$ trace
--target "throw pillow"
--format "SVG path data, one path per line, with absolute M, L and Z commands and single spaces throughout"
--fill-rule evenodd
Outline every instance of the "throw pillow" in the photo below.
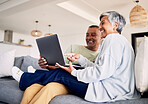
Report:
M 15 50 L 11 50 L 11 51 L 6 52 L 2 54 L 0 54 L 0 77 L 11 76 L 12 75 L 11 72 L 12 66 L 13 68 L 15 54 Z
M 22 57 L 15 57 L 14 64 L 14 66 L 16 66 L 21 69 L 21 66 L 23 62 L 24 58 L 24 56 L 20 56 Z
M 23 62 L 21 66 L 21 70 L 25 72 L 27 72 L 28 66 L 31 66 L 36 69 L 42 69 L 38 64 L 38 59 L 36 58 L 34 58 L 30 56 L 24 56 Z
M 148 37 L 144 37 L 144 38 L 140 44 L 137 50 L 137 52 L 135 62 L 135 72 L 136 84 L 137 90 L 141 92 L 142 93 L 146 92 L 147 90 L 148 92 Z

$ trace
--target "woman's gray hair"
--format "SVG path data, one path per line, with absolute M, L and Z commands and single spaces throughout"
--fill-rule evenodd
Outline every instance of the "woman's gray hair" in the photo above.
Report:
M 126 23 L 125 18 L 121 15 L 118 13 L 114 11 L 111 11 L 103 13 L 100 15 L 100 22 L 102 18 L 102 17 L 107 16 L 109 21 L 113 26 L 116 21 L 118 24 L 117 32 L 118 31 L 121 35 L 121 32 Z

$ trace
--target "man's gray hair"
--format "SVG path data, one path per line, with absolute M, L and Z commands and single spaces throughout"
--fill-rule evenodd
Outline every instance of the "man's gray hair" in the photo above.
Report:
M 121 35 L 121 32 L 126 23 L 125 18 L 121 15 L 118 13 L 114 11 L 111 11 L 103 13 L 100 15 L 100 22 L 102 18 L 102 17 L 107 16 L 109 21 L 113 26 L 116 21 L 118 24 L 117 32 L 118 31 Z

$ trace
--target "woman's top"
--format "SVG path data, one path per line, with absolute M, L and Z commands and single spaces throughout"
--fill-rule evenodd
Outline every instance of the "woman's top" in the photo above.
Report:
M 135 88 L 134 69 L 134 55 L 133 50 L 130 44 L 126 39 L 126 38 L 119 34 L 115 33 L 114 34 L 110 34 L 106 36 L 106 37 L 102 43 L 98 56 L 96 59 L 95 63 L 93 63 L 86 59 L 85 57 L 81 56 L 80 57 L 78 61 L 82 66 L 86 67 L 85 69 L 81 70 L 73 70 L 71 74 L 76 77 L 77 77 L 78 81 L 81 81 L 85 83 L 89 83 L 87 91 L 85 97 L 86 100 L 96 102 L 108 102 L 112 101 L 129 99 L 138 98 L 140 97 L 138 92 L 137 92 Z

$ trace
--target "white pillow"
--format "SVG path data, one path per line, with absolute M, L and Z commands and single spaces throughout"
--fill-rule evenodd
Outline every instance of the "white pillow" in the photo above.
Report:
M 14 64 L 15 50 L 10 50 L 12 51 L 8 51 L 2 54 L 0 54 L 0 77 L 11 76 L 12 74 L 11 75 L 11 70 Z
M 136 84 L 137 90 L 143 93 L 144 92 L 148 91 L 148 37 L 144 37 L 144 38 L 140 44 L 137 50 L 137 52 L 135 62 L 135 72 Z

